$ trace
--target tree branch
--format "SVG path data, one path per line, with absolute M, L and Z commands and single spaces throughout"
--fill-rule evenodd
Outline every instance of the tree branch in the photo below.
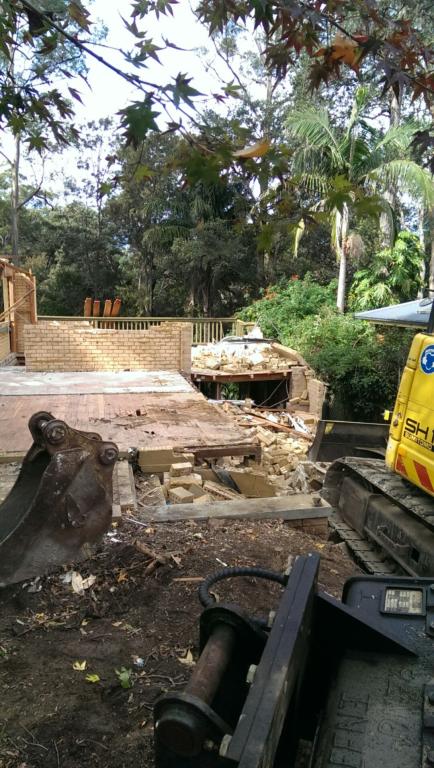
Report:
M 161 87 L 155 83 L 149 82 L 144 80 L 138 76 L 125 72 L 109 62 L 101 56 L 93 51 L 85 44 L 77 38 L 67 32 L 54 22 L 47 13 L 38 9 L 28 0 L 21 0 L 22 5 L 29 10 L 43 17 L 48 26 L 55 30 L 74 45 L 122 78 L 131 84 L 142 85 L 161 91 Z
M 45 173 L 45 160 L 43 159 L 41 179 L 37 187 L 22 200 L 17 207 L 18 211 L 25 207 L 25 205 L 39 193 L 42 187 L 44 179 Z
M 4 151 L 0 149 L 0 155 L 4 157 L 8 164 L 12 166 L 13 164 L 13 163 L 10 159 L 4 152 Z

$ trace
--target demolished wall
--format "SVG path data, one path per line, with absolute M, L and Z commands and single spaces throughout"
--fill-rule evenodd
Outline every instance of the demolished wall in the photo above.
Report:
M 249 341 L 247 337 L 244 344 L 241 339 L 237 344 L 230 337 L 217 343 L 193 347 L 192 373 L 210 373 L 214 381 L 218 381 L 219 375 L 240 374 L 244 372 L 254 373 L 290 371 L 288 399 L 289 405 L 295 408 L 308 409 L 309 413 L 320 419 L 326 391 L 325 383 L 316 378 L 313 370 L 299 352 L 275 342 Z
M 192 325 L 188 323 L 166 323 L 143 330 L 96 329 L 86 322 L 66 322 L 39 322 L 35 325 L 27 325 L 24 330 L 26 367 L 30 371 L 40 372 L 69 371 L 171 370 L 189 373 L 191 368 Z

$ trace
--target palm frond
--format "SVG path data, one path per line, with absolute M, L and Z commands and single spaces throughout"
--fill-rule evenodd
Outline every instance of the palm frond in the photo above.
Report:
M 306 172 L 301 174 L 298 178 L 299 185 L 310 195 L 323 197 L 326 194 L 328 186 L 328 179 L 323 173 Z
M 423 201 L 426 206 L 430 208 L 434 206 L 434 182 L 432 174 L 427 170 L 418 165 L 415 161 L 403 158 L 389 161 L 380 166 L 367 174 L 367 178 L 380 181 L 383 185 L 388 186 L 400 187 L 414 197 Z
M 377 141 L 375 149 L 378 149 L 396 151 L 403 150 L 407 151 L 416 131 L 420 129 L 420 126 L 416 121 L 409 120 L 397 126 L 392 127 Z
M 295 154 L 293 163 L 294 173 L 300 175 L 307 173 L 321 174 L 327 177 L 336 172 L 336 165 L 330 157 L 325 153 L 323 149 L 318 149 L 308 146 L 299 149 Z
M 372 100 L 372 88 L 368 86 L 359 86 L 356 90 L 348 123 L 346 129 L 346 134 L 348 138 L 350 137 L 354 127 L 358 124 L 360 124 L 362 116 Z
M 341 162 L 338 139 L 334 128 L 331 126 L 327 112 L 320 110 L 307 109 L 290 114 L 286 122 L 290 133 L 303 141 L 307 145 L 316 150 L 327 150 L 338 164 Z

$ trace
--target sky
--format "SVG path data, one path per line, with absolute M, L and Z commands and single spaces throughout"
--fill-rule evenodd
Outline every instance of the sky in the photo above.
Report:
M 164 38 L 183 48 L 192 50 L 178 51 L 168 49 L 160 53 L 161 65 L 150 59 L 149 69 L 139 72 L 145 79 L 162 83 L 167 82 L 179 72 L 187 72 L 193 79 L 191 85 L 201 92 L 208 93 L 217 86 L 215 77 L 208 73 L 197 49 L 209 47 L 209 39 L 205 28 L 195 19 L 188 0 L 180 0 L 175 9 L 174 17 L 161 15 L 158 22 L 154 15 L 150 15 L 139 27 L 158 44 Z M 133 100 L 140 100 L 143 94 L 129 86 L 127 82 L 88 56 L 90 93 L 86 86 L 80 85 L 80 89 L 85 106 L 76 109 L 78 119 L 87 120 L 94 120 L 110 115 L 115 115 L 118 110 Z M 108 34 L 104 44 L 130 52 L 136 41 L 124 25 L 122 17 L 130 22 L 131 4 L 123 0 L 94 0 L 91 7 L 91 20 L 100 20 L 108 27 Z M 122 56 L 115 51 L 96 46 L 94 50 L 124 71 L 127 66 Z
M 107 27 L 108 33 L 101 45 L 88 46 L 109 62 L 124 71 L 130 71 L 152 82 L 167 83 L 181 71 L 194 79 L 190 84 L 203 94 L 209 94 L 219 88 L 216 76 L 207 70 L 205 62 L 197 49 L 212 49 L 206 29 L 196 20 L 188 0 L 180 0 L 175 7 L 175 16 L 161 15 L 158 21 L 153 13 L 137 24 L 157 44 L 164 45 L 163 38 L 186 50 L 180 51 L 168 48 L 159 53 L 161 65 L 150 59 L 148 68 L 143 70 L 129 69 L 120 51 L 130 51 L 137 41 L 126 28 L 122 18 L 131 21 L 132 4 L 126 0 L 93 0 L 89 8 L 91 22 L 101 22 Z M 74 100 L 75 123 L 79 128 L 88 122 L 110 117 L 119 120 L 118 111 L 135 100 L 140 101 L 144 96 L 143 92 L 131 86 L 125 80 L 91 57 L 87 56 L 88 73 L 86 85 L 80 78 L 56 83 L 69 98 L 67 86 L 73 86 L 79 91 L 83 104 Z M 58 173 L 59 161 L 65 174 L 79 180 L 83 173 L 77 171 L 77 151 L 66 150 L 60 155 L 48 156 L 45 162 L 45 178 L 50 189 L 62 197 L 63 175 Z M 42 173 L 41 164 L 33 152 L 30 164 L 22 157 L 21 167 L 30 182 L 37 186 Z M 13 140 L 2 134 L 2 148 L 6 153 L 13 154 Z M 224 65 L 216 63 L 227 82 L 230 78 L 228 71 L 223 73 Z M 208 103 L 218 109 L 217 103 L 212 98 Z M 204 96 L 201 106 L 207 106 Z M 177 117 L 175 110 L 172 117 Z

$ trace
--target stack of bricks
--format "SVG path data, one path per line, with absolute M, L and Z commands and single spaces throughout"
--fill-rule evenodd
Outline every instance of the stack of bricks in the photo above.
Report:
M 142 330 L 95 329 L 87 322 L 40 322 L 35 325 L 26 325 L 24 331 L 26 367 L 30 371 L 77 371 L 166 370 L 190 373 L 191 361 L 192 325 L 188 323 L 165 323 Z
M 167 496 L 170 503 L 175 504 L 206 502 L 211 501 L 211 497 L 207 495 L 202 487 L 203 481 L 201 475 L 193 472 L 193 465 L 189 462 L 179 462 L 171 465 L 169 474 L 164 473 L 164 491 Z
M 323 405 L 326 394 L 327 385 L 320 380 L 312 378 L 308 378 L 308 385 L 309 412 L 320 419 L 322 418 Z

